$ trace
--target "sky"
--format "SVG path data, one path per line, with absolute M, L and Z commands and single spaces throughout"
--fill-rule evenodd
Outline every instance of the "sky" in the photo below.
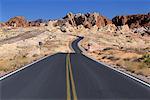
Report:
M 110 19 L 118 15 L 136 14 L 141 13 L 146 13 L 150 12 L 150 0 L 0 0 L 0 21 L 4 22 L 11 18 L 15 16 L 23 16 L 28 20 L 35 20 L 40 18 L 45 19 L 56 19 L 61 18 L 67 14 L 69 12 L 78 13 L 97 12 L 109 18 Z

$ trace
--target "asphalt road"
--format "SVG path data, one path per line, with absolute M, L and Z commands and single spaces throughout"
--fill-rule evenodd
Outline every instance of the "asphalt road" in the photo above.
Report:
M 74 100 L 80 99 L 78 100 L 87 100 L 85 99 L 92 100 L 128 100 L 150 100 L 150 88 L 128 77 L 109 68 L 81 54 L 81 50 L 78 48 L 77 43 L 83 38 L 79 38 L 72 43 L 72 47 L 75 51 L 77 53 L 67 54 L 59 53 L 49 57 L 34 64 L 25 69 L 14 74 L 0 81 L 0 100 L 53 100 L 57 99 Z

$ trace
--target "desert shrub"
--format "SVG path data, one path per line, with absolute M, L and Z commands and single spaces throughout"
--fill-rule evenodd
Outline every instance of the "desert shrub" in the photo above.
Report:
M 150 54 L 144 54 L 142 57 L 144 63 L 145 63 L 150 65 Z
M 38 55 L 39 54 L 36 54 L 32 55 L 32 57 L 37 57 Z

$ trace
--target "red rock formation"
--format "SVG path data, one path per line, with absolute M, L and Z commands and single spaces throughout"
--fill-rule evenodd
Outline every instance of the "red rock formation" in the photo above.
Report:
M 82 25 L 86 28 L 90 28 L 95 25 L 98 27 L 105 26 L 108 24 L 113 23 L 105 17 L 101 15 L 100 15 L 97 13 L 91 13 L 83 14 L 79 13 L 79 14 L 68 13 L 61 21 L 59 20 L 57 21 L 55 25 L 59 25 L 57 26 L 61 25 L 65 25 L 66 21 L 67 22 L 73 26 L 74 27 L 81 25 Z
M 7 27 L 8 26 L 17 27 L 26 27 L 28 24 L 26 20 L 23 16 L 17 16 L 13 18 L 12 18 L 6 22 Z
M 126 24 L 131 28 L 138 28 L 144 26 L 149 26 L 150 28 L 150 13 L 146 14 L 139 14 L 135 15 L 121 16 L 117 16 L 112 19 L 112 22 L 117 26 L 121 26 Z

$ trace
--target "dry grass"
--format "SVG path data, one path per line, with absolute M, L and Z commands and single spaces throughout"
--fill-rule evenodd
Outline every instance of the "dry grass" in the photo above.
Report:
M 131 72 L 137 74 L 148 76 L 150 76 L 150 65 L 143 62 L 138 62 L 124 61 L 123 60 L 117 63 L 118 64 L 124 67 L 126 70 Z
M 0 73 L 1 71 L 4 72 L 11 71 L 16 69 L 32 61 L 31 59 L 33 59 L 28 57 L 27 57 L 23 55 L 16 55 L 14 59 L 4 59 L 0 61 Z

